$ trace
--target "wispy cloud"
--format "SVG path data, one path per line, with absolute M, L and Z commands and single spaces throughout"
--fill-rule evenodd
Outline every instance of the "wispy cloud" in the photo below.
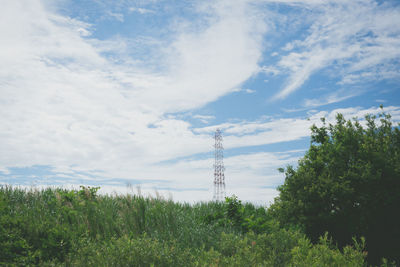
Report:
M 130 7 L 129 10 L 129 12 L 136 12 L 140 14 L 144 14 L 155 13 L 155 11 L 150 9 L 143 8 L 137 7 Z
M 356 117 L 363 119 L 366 114 L 377 114 L 381 112 L 380 107 L 375 107 L 367 109 L 363 109 L 359 107 L 353 108 L 349 108 L 335 109 L 329 112 L 325 111 L 315 111 L 306 118 L 278 118 L 254 121 L 244 121 L 233 123 L 225 123 L 217 125 L 194 129 L 195 133 L 208 133 L 210 134 L 218 128 L 222 130 L 225 136 L 224 141 L 227 149 L 241 147 L 252 146 L 256 146 L 275 143 L 293 141 L 308 137 L 310 134 L 310 127 L 314 124 L 320 125 L 320 118 L 325 117 L 328 123 L 335 123 L 335 118 L 337 113 L 342 113 L 347 120 Z M 400 121 L 400 107 L 389 106 L 384 108 L 384 111 L 392 114 L 393 119 L 396 123 Z
M 242 92 L 248 94 L 252 94 L 256 93 L 256 90 L 254 90 L 247 88 L 237 88 L 231 91 L 236 92 Z
M 268 75 L 272 75 L 274 76 L 280 74 L 281 71 L 276 67 L 272 66 L 264 66 L 260 68 L 260 71 L 263 72 Z M 278 54 L 275 51 L 276 55 Z
M 315 73 L 328 67 L 337 69 L 337 78 L 344 77 L 341 83 L 360 82 L 359 78 L 369 76 L 373 81 L 400 76 L 396 63 L 400 57 L 400 30 L 392 25 L 400 23 L 400 9 L 388 3 L 379 4 L 374 1 L 273 1 L 276 2 L 303 5 L 312 4 L 312 9 L 306 15 L 313 17 L 311 25 L 304 39 L 294 40 L 287 44 L 285 50 L 289 52 L 281 58 L 278 64 L 282 71 L 286 71 L 289 75 L 286 84 L 280 92 L 275 95 L 274 99 L 282 99 L 297 90 Z
M 215 119 L 215 116 L 209 115 L 204 115 L 196 114 L 198 115 L 194 115 L 193 118 L 198 119 L 203 123 L 210 123 L 208 122 Z
M 124 20 L 124 15 L 121 13 L 116 13 L 110 11 L 108 12 L 108 16 L 109 16 L 114 19 L 120 22 L 123 22 Z
M 330 94 L 326 96 L 320 97 L 322 98 L 305 99 L 304 103 L 304 107 L 307 108 L 312 108 L 326 105 L 336 103 L 352 98 L 361 94 L 363 92 L 360 90 L 353 90 L 349 92 L 346 90 L 342 89 Z

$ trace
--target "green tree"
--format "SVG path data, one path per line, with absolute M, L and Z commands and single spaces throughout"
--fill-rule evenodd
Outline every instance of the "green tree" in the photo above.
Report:
M 270 209 L 271 213 L 275 215 L 282 225 L 289 227 L 300 227 L 315 242 L 327 231 L 341 248 L 352 243 L 352 237 L 360 238 L 365 236 L 369 263 L 377 265 L 383 256 L 400 264 L 400 137 L 399 125 L 394 127 L 389 114 L 381 113 L 378 117 L 369 115 L 365 117 L 365 127 L 359 119 L 347 120 L 339 113 L 336 118 L 336 124 L 326 124 L 325 119 L 321 119 L 324 124 L 320 127 L 313 125 L 311 129 L 311 146 L 303 158 L 299 160 L 297 168 L 287 167 L 285 171 L 286 178 L 284 184 L 278 188 L 280 195 Z

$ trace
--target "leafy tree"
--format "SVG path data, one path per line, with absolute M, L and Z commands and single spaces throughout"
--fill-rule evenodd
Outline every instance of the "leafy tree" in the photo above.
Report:
M 281 224 L 291 227 L 298 226 L 315 242 L 327 231 L 341 248 L 352 243 L 352 237 L 360 238 L 365 236 L 369 263 L 377 265 L 383 256 L 400 264 L 400 134 L 399 127 L 394 127 L 389 114 L 381 113 L 378 117 L 370 115 L 365 116 L 365 127 L 359 119 L 347 120 L 339 113 L 336 118 L 336 124 L 326 124 L 325 119 L 321 119 L 324 124 L 320 127 L 313 125 L 311 129 L 311 146 L 303 158 L 299 160 L 297 169 L 290 166 L 285 169 L 286 178 L 284 184 L 278 188 L 280 195 L 270 209 L 271 213 L 277 217 Z

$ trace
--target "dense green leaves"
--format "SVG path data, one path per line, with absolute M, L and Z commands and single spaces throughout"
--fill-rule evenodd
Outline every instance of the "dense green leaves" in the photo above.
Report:
M 96 194 L 98 188 L 82 188 L 78 191 L 57 189 L 33 190 L 28 191 L 7 187 L 0 187 L 0 265 L 11 266 L 37 265 L 42 266 L 301 266 L 297 263 L 321 266 L 322 253 L 331 255 L 332 263 L 342 264 L 355 262 L 354 266 L 362 266 L 364 262 L 362 248 L 349 248 L 349 255 L 340 252 L 333 245 L 320 244 L 316 247 L 299 231 L 280 228 L 278 223 L 270 216 L 264 207 L 257 207 L 248 203 L 244 204 L 234 196 L 226 199 L 226 202 L 211 202 L 192 205 L 175 203 L 170 201 L 133 195 L 119 196 L 100 196 Z M 298 251 L 308 256 L 302 258 Z M 331 265 L 324 262 L 327 267 Z
M 400 263 L 400 216 L 399 212 L 400 202 L 400 133 L 399 128 L 392 125 L 391 116 L 383 113 L 377 117 L 368 115 L 363 123 L 358 120 L 345 120 L 341 114 L 337 115 L 336 124 L 326 124 L 324 119 L 322 127 L 312 126 L 311 146 L 303 158 L 299 161 L 297 169 L 289 167 L 285 171 L 286 177 L 284 185 L 279 187 L 280 195 L 270 210 L 282 224 L 291 227 L 300 227 L 315 243 L 326 231 L 341 248 L 351 243 L 353 237 L 366 237 L 369 263 L 377 264 L 383 256 Z

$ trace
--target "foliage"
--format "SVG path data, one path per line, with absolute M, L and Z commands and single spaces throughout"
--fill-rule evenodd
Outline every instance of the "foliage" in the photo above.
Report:
M 377 117 L 369 115 L 365 117 L 365 126 L 358 120 L 345 120 L 342 114 L 337 115 L 335 125 L 327 125 L 324 118 L 322 127 L 312 126 L 311 146 L 303 158 L 299 161 L 297 170 L 290 166 L 285 169 L 286 178 L 283 186 L 279 187 L 280 195 L 270 209 L 271 214 L 280 221 L 282 225 L 289 227 L 297 227 L 303 230 L 314 243 L 327 231 L 340 248 L 352 243 L 352 237 L 365 237 L 369 263 L 378 264 L 383 256 L 400 264 L 400 213 L 398 212 L 400 204 L 400 132 L 398 127 L 393 127 L 390 115 L 381 113 L 377 124 Z
M 350 246 L 345 246 L 342 252 L 332 244 L 332 240 L 328 238 L 327 232 L 319 241 L 316 245 L 312 245 L 309 240 L 304 238 L 299 241 L 299 245 L 292 249 L 292 261 L 295 266 L 303 267 L 316 266 L 335 266 L 339 267 L 344 266 L 363 266 L 362 262 L 366 255 L 366 252 L 361 252 L 364 248 L 366 240 L 362 239 L 361 243 L 354 242 L 356 250 Z
M 193 257 L 190 253 L 190 249 L 177 246 L 176 242 L 163 242 L 156 239 L 151 239 L 145 235 L 137 238 L 130 238 L 125 235 L 118 238 L 113 238 L 99 242 L 94 242 L 90 239 L 82 239 L 77 247 L 77 253 L 71 254 L 66 262 L 73 266 L 185 266 L 187 262 L 193 262 Z
M 18 265 L 24 265 L 29 263 L 29 257 L 30 247 L 26 240 L 23 237 L 21 231 L 23 222 L 20 217 L 14 217 L 9 207 L 7 199 L 5 199 L 1 194 L 0 199 L 0 265 L 3 265 L 7 263 L 12 262 Z
M 204 221 L 208 224 L 216 224 L 225 228 L 225 231 L 233 231 L 239 233 L 246 233 L 250 231 L 257 233 L 271 232 L 279 227 L 276 221 L 267 213 L 267 209 L 264 207 L 257 207 L 250 203 L 243 204 L 234 194 L 232 197 L 226 197 L 224 203 L 214 203 L 219 204 L 219 208 L 215 210 L 209 210 L 212 211 L 204 216 Z
M 97 195 L 98 188 L 89 188 L 83 187 L 79 190 L 50 189 L 40 190 L 25 190 L 4 186 L 0 190 L 0 265 L 11 266 L 37 265 L 42 266 L 299 266 L 299 263 L 326 263 L 318 260 L 327 253 L 332 253 L 332 262 L 345 263 L 357 263 L 353 266 L 361 266 L 364 262 L 362 248 L 354 247 L 342 253 L 332 245 L 320 244 L 316 247 L 299 231 L 280 228 L 264 207 L 257 207 L 248 203 L 243 203 L 234 196 L 227 198 L 225 202 L 215 202 L 199 203 L 193 205 L 183 204 L 157 198 L 145 198 L 139 195 Z M 300 250 L 305 256 L 299 255 Z

